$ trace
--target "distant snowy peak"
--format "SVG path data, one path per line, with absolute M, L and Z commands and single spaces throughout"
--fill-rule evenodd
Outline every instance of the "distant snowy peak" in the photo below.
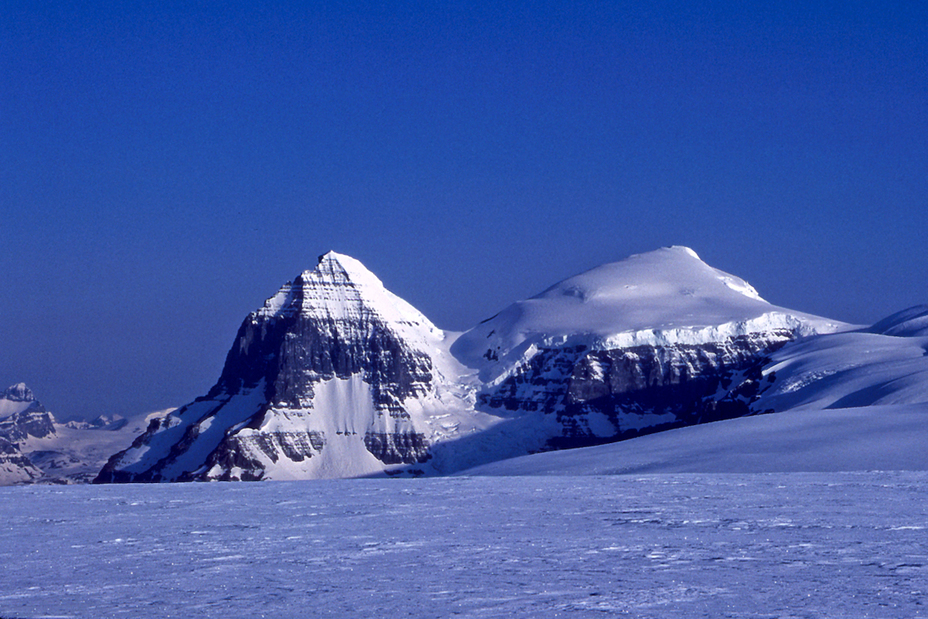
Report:
M 709 266 L 691 249 L 684 247 L 668 247 L 600 266 L 560 282 L 536 296 L 513 304 L 458 339 L 452 351 L 463 361 L 475 368 L 513 353 L 521 355 L 525 347 L 579 344 L 612 347 L 680 342 L 694 344 L 774 329 L 784 329 L 804 335 L 837 330 L 847 325 L 771 305 L 761 298 L 755 289 L 742 279 Z
M 0 393 L 0 419 L 28 411 L 45 412 L 44 408 L 36 399 L 32 391 L 23 383 L 16 383 Z
M 33 392 L 23 383 L 18 383 L 9 387 L 0 395 L 0 399 L 4 399 L 17 402 L 29 402 L 36 401 Z

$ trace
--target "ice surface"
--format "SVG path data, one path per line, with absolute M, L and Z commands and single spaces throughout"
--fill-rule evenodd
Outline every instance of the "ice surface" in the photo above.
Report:
M 920 472 L 746 475 L 651 475 L 607 477 L 463 478 L 404 480 L 343 480 L 265 484 L 194 484 L 0 488 L 0 617 L 162 618 L 181 617 L 490 617 L 783 618 L 908 618 L 928 616 L 928 559 L 924 545 L 928 521 L 928 474 Z

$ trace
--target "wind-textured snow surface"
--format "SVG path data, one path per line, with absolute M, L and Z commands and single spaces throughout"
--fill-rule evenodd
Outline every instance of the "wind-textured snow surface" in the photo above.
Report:
M 872 472 L 750 475 L 656 475 L 611 477 L 467 478 L 290 482 L 271 484 L 178 484 L 2 488 L 0 504 L 0 617 L 158 618 L 183 617 L 497 617 L 780 618 L 911 618 L 928 616 L 928 559 L 924 543 L 928 521 L 928 473 Z

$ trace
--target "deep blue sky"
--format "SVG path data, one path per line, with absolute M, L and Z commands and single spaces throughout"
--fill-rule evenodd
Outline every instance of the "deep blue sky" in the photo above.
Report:
M 354 256 L 442 328 L 465 329 L 511 302 L 595 265 L 670 244 L 691 245 L 709 264 L 744 277 L 773 303 L 862 324 L 928 299 L 928 4 L 921 2 L 322 2 L 316 3 L 0 2 L 0 387 L 25 380 L 58 416 L 131 413 L 184 403 L 205 392 L 217 377 L 238 325 L 245 315 L 330 248 Z

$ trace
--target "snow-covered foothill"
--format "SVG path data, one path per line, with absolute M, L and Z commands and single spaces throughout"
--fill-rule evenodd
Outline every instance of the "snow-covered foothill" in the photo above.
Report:
M 648 473 L 750 473 L 906 470 L 928 471 L 928 403 L 825 410 L 798 410 L 734 419 L 675 429 L 612 444 L 525 456 L 476 467 L 460 474 L 475 476 L 573 475 L 632 475 Z

